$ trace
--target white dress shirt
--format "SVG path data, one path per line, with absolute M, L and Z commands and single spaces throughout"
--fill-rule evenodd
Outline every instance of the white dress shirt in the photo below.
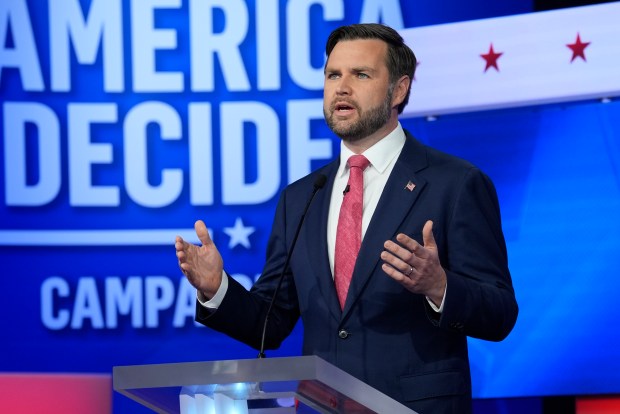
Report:
M 362 220 L 362 241 L 386 183 L 405 142 L 405 135 L 400 123 L 391 133 L 368 149 L 362 154 L 369 160 L 370 164 L 364 171 L 363 207 Z M 327 226 L 327 243 L 330 266 L 333 276 L 334 272 L 335 244 L 339 214 L 343 199 L 343 192 L 346 187 L 349 176 L 349 168 L 347 164 L 349 157 L 355 154 L 341 142 L 340 165 L 336 174 L 332 191 Z

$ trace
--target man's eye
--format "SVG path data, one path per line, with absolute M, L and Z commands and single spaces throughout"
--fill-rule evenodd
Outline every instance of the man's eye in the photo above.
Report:
M 367 74 L 363 73 L 358 73 L 358 78 L 360 78 L 365 79 L 370 77 Z
M 330 73 L 332 74 L 328 74 L 327 77 L 329 79 L 338 79 L 339 75 L 334 73 Z

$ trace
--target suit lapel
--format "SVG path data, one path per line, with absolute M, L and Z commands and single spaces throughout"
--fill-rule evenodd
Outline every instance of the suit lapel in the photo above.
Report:
M 341 315 L 341 311 L 335 288 L 330 266 L 327 248 L 327 227 L 331 196 L 334 182 L 334 178 L 339 165 L 339 158 L 327 165 L 322 172 L 328 177 L 327 182 L 324 189 L 317 193 L 316 200 L 316 205 L 313 210 L 313 214 L 309 215 L 305 224 L 308 250 L 308 256 L 313 263 L 312 272 L 309 277 L 316 277 L 319 289 L 327 304 L 332 315 L 336 320 L 340 320 Z
M 386 240 L 394 238 L 399 228 L 427 183 L 414 173 L 426 167 L 426 148 L 407 134 L 407 139 L 399 157 L 389 177 L 367 230 L 359 252 L 347 298 L 342 315 L 343 319 L 351 309 L 366 285 L 370 277 L 381 264 L 380 254 L 384 249 L 383 245 Z

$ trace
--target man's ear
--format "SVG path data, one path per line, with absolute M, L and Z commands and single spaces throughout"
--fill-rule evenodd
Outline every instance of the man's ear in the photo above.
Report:
M 409 76 L 404 75 L 399 79 L 398 79 L 395 85 L 393 93 L 392 102 L 392 107 L 396 107 L 400 105 L 405 99 L 411 83 Z

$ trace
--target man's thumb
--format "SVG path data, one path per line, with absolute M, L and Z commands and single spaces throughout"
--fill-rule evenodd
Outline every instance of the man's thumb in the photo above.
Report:
M 207 228 L 205 224 L 202 220 L 197 220 L 195 223 L 194 227 L 197 235 L 203 246 L 211 243 L 211 241 Z
M 433 233 L 432 229 L 433 227 L 433 222 L 429 219 L 425 224 L 423 228 L 423 239 L 424 247 L 427 248 L 431 248 L 436 249 L 436 244 Z

